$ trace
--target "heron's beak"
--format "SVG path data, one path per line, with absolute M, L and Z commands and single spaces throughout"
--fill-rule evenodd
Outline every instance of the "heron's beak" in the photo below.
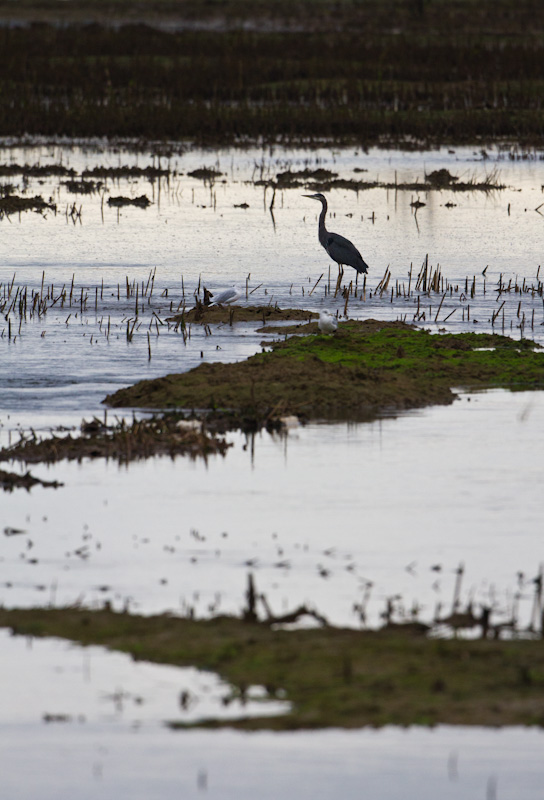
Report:
M 312 199 L 316 199 L 315 195 L 313 194 L 304 194 L 300 196 L 306 197 Z

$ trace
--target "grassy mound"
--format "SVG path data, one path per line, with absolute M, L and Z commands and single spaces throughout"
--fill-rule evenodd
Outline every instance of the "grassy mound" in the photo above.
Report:
M 280 414 L 296 414 L 306 419 L 355 420 L 371 419 L 384 412 L 450 403 L 456 398 L 452 387 L 486 388 L 499 386 L 515 389 L 544 387 L 544 354 L 536 350 L 534 343 L 525 340 L 518 342 L 503 336 L 471 333 L 437 336 L 402 323 L 369 321 L 341 323 L 335 336 L 321 335 L 295 336 L 274 344 L 272 352 L 262 353 L 235 364 L 204 363 L 188 372 L 140 382 L 108 396 L 105 402 L 114 407 L 134 406 L 155 408 L 178 407 L 227 411 L 262 422 Z M 315 322 L 297 329 L 301 333 L 318 329 Z
M 270 698 L 283 697 L 292 703 L 291 714 L 223 722 L 209 720 L 196 724 L 233 726 L 250 729 L 291 729 L 396 724 L 475 724 L 479 725 L 544 724 L 544 641 L 448 640 L 429 639 L 398 630 L 362 631 L 329 627 L 292 631 L 274 630 L 269 626 L 228 616 L 199 621 L 169 616 L 141 617 L 107 610 L 91 611 L 73 608 L 0 610 L 0 625 L 24 636 L 57 636 L 87 644 L 99 644 L 131 654 L 135 659 L 214 670 L 243 693 L 252 685 L 265 685 Z M 171 721 L 172 727 L 185 727 L 182 722 Z

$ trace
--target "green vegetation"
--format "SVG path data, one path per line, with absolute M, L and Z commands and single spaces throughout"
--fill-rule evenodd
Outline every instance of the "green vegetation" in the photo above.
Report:
M 544 84 L 544 8 L 538 0 L 498 0 L 494 4 L 467 0 L 373 0 L 357 1 L 309 0 L 269 2 L 246 0 L 129 3 L 22 0 L 16 4 L 0 1 L 0 20 L 19 19 L 40 24 L 1 26 L 0 135 L 40 134 L 52 136 L 120 136 L 222 143 L 255 140 L 309 141 L 327 138 L 364 144 L 388 141 L 428 144 L 436 141 L 479 142 L 499 136 L 541 146 L 543 139 L 542 88 Z
M 208 721 L 208 725 L 226 724 L 249 729 L 291 729 L 396 724 L 476 724 L 481 725 L 544 724 L 544 640 L 432 640 L 406 632 L 384 630 L 373 632 L 327 627 L 293 631 L 273 630 L 267 625 L 226 617 L 198 621 L 167 616 L 141 617 L 107 610 L 91 611 L 71 607 L 62 609 L 0 609 L 0 625 L 24 636 L 58 636 L 86 644 L 99 644 L 131 654 L 136 659 L 183 666 L 194 666 L 215 671 L 242 693 L 252 685 L 265 685 L 271 698 L 284 695 L 292 704 L 291 714 L 223 723 Z
M 544 387 L 544 356 L 528 339 L 517 342 L 507 337 L 491 334 L 461 334 L 435 335 L 400 322 L 392 323 L 368 321 L 340 323 L 336 335 L 293 336 L 273 345 L 273 352 L 257 354 L 243 362 L 232 364 L 203 364 L 188 372 L 140 382 L 107 397 L 105 402 L 113 406 L 169 407 L 178 406 L 191 409 L 229 410 L 247 419 L 264 421 L 280 414 L 297 414 L 305 418 L 357 420 L 370 419 L 386 411 L 451 403 L 455 397 L 451 387 L 486 388 L 500 386 L 515 389 Z M 317 331 L 317 323 L 289 329 L 300 333 Z

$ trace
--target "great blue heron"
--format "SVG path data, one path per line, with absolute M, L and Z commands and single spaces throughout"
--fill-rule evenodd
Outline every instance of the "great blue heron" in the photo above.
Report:
M 346 265 L 353 267 L 359 273 L 367 273 L 368 266 L 355 246 L 346 238 L 338 234 L 330 232 L 325 228 L 325 218 L 327 211 L 327 201 L 324 195 L 320 193 L 304 195 L 305 196 L 321 202 L 322 208 L 319 219 L 319 228 L 318 233 L 319 241 L 330 257 L 339 265 L 340 275 L 343 273 L 343 266 Z
M 244 293 L 241 289 L 233 285 L 232 287 L 224 290 L 218 294 L 214 295 L 210 293 L 210 295 L 213 299 L 209 306 L 226 304 L 229 305 L 234 303 L 242 297 Z
M 335 316 L 331 314 L 326 310 L 322 310 L 319 317 L 318 324 L 319 330 L 323 333 L 335 333 L 338 327 L 338 322 Z

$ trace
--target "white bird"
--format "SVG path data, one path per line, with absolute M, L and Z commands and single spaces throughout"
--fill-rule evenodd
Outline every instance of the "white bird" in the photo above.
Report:
M 212 293 L 213 300 L 209 306 L 225 304 L 229 305 L 234 303 L 242 297 L 244 293 L 239 287 L 233 286 L 232 287 L 224 290 L 215 296 Z
M 319 317 L 318 324 L 319 330 L 323 333 L 335 333 L 338 327 L 338 322 L 336 318 L 326 310 L 322 310 Z

